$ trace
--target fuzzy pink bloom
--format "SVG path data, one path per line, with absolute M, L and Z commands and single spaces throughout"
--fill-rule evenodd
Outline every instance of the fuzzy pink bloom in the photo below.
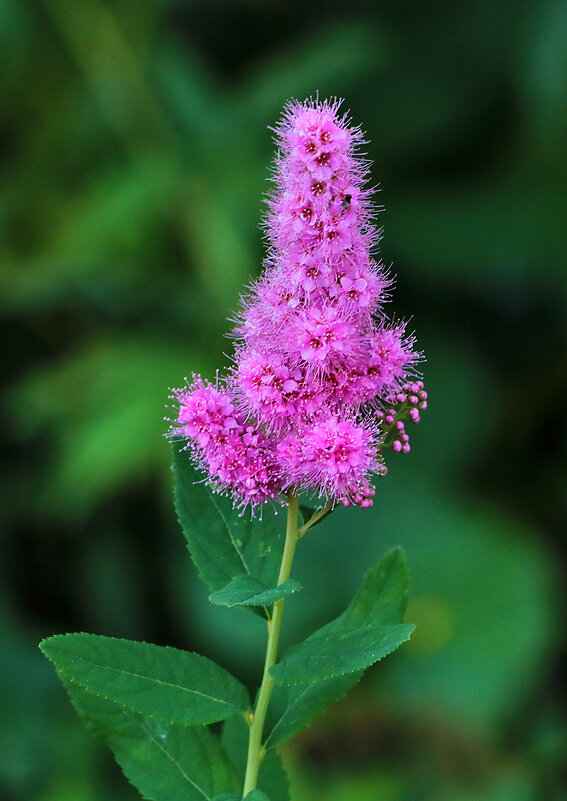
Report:
M 280 488 L 276 483 L 277 469 L 274 444 L 258 428 L 247 424 L 242 413 L 236 412 L 234 403 L 228 392 L 203 381 L 200 376 L 194 376 L 193 384 L 174 391 L 172 398 L 178 406 L 178 414 L 170 429 L 170 436 L 185 438 L 199 467 L 207 472 L 209 481 L 216 490 L 232 494 L 236 504 L 241 506 L 261 504 L 277 497 Z
M 372 505 L 371 473 L 385 474 L 381 453 L 386 444 L 401 453 L 410 449 L 401 418 L 416 422 L 427 403 L 422 384 L 412 378 L 419 357 L 402 323 L 390 323 L 382 313 L 392 282 L 374 255 L 380 236 L 373 223 L 372 192 L 367 186 L 368 164 L 359 154 L 364 135 L 339 112 L 339 101 L 290 102 L 275 130 L 278 149 L 265 227 L 268 249 L 264 272 L 245 295 L 234 335 L 237 340 L 233 366 L 223 389 L 196 379 L 192 386 L 174 392 L 180 410 L 171 435 L 184 437 L 215 488 L 232 493 L 237 503 L 258 505 L 291 488 L 313 492 L 344 504 Z
M 211 385 L 202 381 L 201 376 L 195 376 L 193 386 L 174 391 L 174 398 L 178 404 L 179 410 L 175 428 L 176 434 L 180 435 L 194 441 L 199 447 L 204 449 L 222 445 L 230 432 L 237 428 L 238 424 L 235 415 L 234 405 L 229 397 Z
M 284 438 L 277 447 L 283 475 L 287 478 L 287 485 L 295 489 L 317 489 L 320 494 L 348 505 L 365 501 L 364 505 L 369 507 L 374 491 L 368 479 L 370 472 L 379 470 L 381 466 L 376 454 L 375 433 L 366 425 L 357 424 L 353 419 L 341 419 L 331 416 L 310 426 L 301 427 Z
M 300 370 L 292 369 L 285 365 L 280 355 L 276 353 L 266 353 L 262 354 L 250 349 L 239 361 L 237 373 L 237 382 L 244 403 L 254 416 L 270 418 L 275 424 L 295 414 L 300 395 L 300 388 L 302 380 L 302 374 Z
M 323 369 L 330 364 L 335 364 L 340 361 L 343 355 L 356 348 L 356 328 L 350 324 L 347 317 L 341 314 L 337 307 L 330 306 L 324 307 L 310 306 L 298 316 L 295 327 L 297 336 L 290 341 L 293 345 L 297 342 L 300 348 L 300 357 L 307 368 Z

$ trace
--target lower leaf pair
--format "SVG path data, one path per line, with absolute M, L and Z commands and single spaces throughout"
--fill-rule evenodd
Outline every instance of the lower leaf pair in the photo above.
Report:
M 91 731 L 108 743 L 128 779 L 145 797 L 157 801 L 169 801 L 173 798 L 189 801 L 243 799 L 238 793 L 245 770 L 247 727 L 246 719 L 250 706 L 247 690 L 235 677 L 206 657 L 168 647 L 82 633 L 52 636 L 41 643 L 42 652 L 54 663 L 73 703 Z M 307 725 L 331 703 L 344 695 L 360 678 L 365 668 L 391 651 L 409 637 L 413 626 L 397 623 L 404 611 L 408 574 L 401 549 L 389 552 L 366 577 L 360 592 L 342 615 L 310 636 L 305 642 L 291 649 L 270 671 L 276 683 L 273 700 L 281 712 L 263 743 L 269 752 L 261 767 L 262 788 L 273 791 L 269 801 L 286 801 L 285 777 L 273 749 Z M 267 797 L 257 789 L 247 795 L 245 801 L 264 801 Z M 211 731 L 206 724 L 225 721 L 221 737 Z
M 357 683 L 365 669 L 391 652 L 408 639 L 414 626 L 403 624 L 409 576 L 402 549 L 392 549 L 365 577 L 361 588 L 345 612 L 276 659 L 277 640 L 263 680 L 256 707 L 251 707 L 248 692 L 238 679 L 206 657 L 164 646 L 81 633 L 51 636 L 41 643 L 42 652 L 53 662 L 72 701 L 88 728 L 107 743 L 130 782 L 151 801 L 289 801 L 286 776 L 275 749 L 303 728 Z M 195 483 L 196 473 L 181 452 L 175 452 L 176 506 L 194 563 L 209 588 L 211 602 L 228 607 L 241 606 L 266 617 L 271 637 L 281 621 L 284 599 L 302 588 L 284 569 L 291 541 L 294 545 L 308 528 L 329 512 L 324 508 L 315 513 L 303 509 L 304 525 L 297 529 L 298 498 L 290 499 L 286 539 L 273 519 L 255 521 L 236 516 L 227 499 L 215 497 L 205 485 Z

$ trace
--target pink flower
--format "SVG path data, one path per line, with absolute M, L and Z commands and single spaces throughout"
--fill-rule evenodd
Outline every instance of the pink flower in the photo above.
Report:
M 377 380 L 377 384 L 380 388 L 379 392 L 394 393 L 398 385 L 410 374 L 413 367 L 421 355 L 413 350 L 413 337 L 405 337 L 405 327 L 402 323 L 394 326 L 383 325 L 372 338 L 370 345 L 368 374 L 372 371 Z
M 210 445 L 216 445 L 224 442 L 229 432 L 233 431 L 238 425 L 234 415 L 234 405 L 229 398 L 207 382 L 203 382 L 200 376 L 195 376 L 193 386 L 175 390 L 173 397 L 179 405 L 179 410 L 175 428 L 175 433 L 188 439 L 194 439 L 199 447 L 205 448 Z
M 298 343 L 301 359 L 305 362 L 308 368 L 324 368 L 327 363 L 342 356 L 355 346 L 354 327 L 339 312 L 337 308 L 332 306 L 322 307 L 311 306 L 299 316 L 296 326 L 297 340 L 293 339 L 293 344 Z
M 371 506 L 373 491 L 369 476 L 386 473 L 380 452 L 387 446 L 400 453 L 410 449 L 402 419 L 416 423 L 427 404 L 422 384 L 412 377 L 419 357 L 402 323 L 389 323 L 382 310 L 392 281 L 372 255 L 381 237 L 374 225 L 371 192 L 367 187 L 368 165 L 357 153 L 364 140 L 361 131 L 339 113 L 339 101 L 290 102 L 275 129 L 278 149 L 265 227 L 268 249 L 264 272 L 242 299 L 242 309 L 233 334 L 238 341 L 226 387 L 213 386 L 196 377 L 192 386 L 173 392 L 179 410 L 170 435 L 183 438 L 215 488 L 232 494 L 237 504 L 254 506 L 279 497 L 288 489 L 311 491 L 346 505 Z
M 231 493 L 237 505 L 245 506 L 250 503 L 252 507 L 277 497 L 279 490 L 278 479 L 279 469 L 275 460 L 274 445 L 264 434 L 253 426 L 247 425 L 242 413 L 235 413 L 234 401 L 227 392 L 202 380 L 200 376 L 194 376 L 193 385 L 174 391 L 172 397 L 178 404 L 178 418 L 172 422 L 169 436 L 187 438 L 187 447 L 192 450 L 195 461 L 208 475 L 209 481 L 216 491 Z
M 279 425 L 282 420 L 295 413 L 300 384 L 303 376 L 300 370 L 287 367 L 277 353 L 263 354 L 250 350 L 238 362 L 234 383 L 235 390 L 241 393 L 244 406 L 254 415 L 270 421 L 272 425 Z
M 315 491 L 320 495 L 337 500 L 347 505 L 365 500 L 365 506 L 371 505 L 370 499 L 374 493 L 368 479 L 369 473 L 379 467 L 376 449 L 375 434 L 369 426 L 357 423 L 351 419 L 340 420 L 333 415 L 310 426 L 303 427 L 287 436 L 278 447 L 281 469 L 290 487 Z

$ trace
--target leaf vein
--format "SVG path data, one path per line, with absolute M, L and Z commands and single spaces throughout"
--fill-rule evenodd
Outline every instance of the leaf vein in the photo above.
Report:
M 177 684 L 142 674 L 107 665 L 97 663 L 82 657 L 84 661 L 89 663 L 94 668 L 99 668 L 130 676 L 139 678 L 159 684 L 203 697 L 216 702 L 224 704 L 231 707 L 235 707 L 234 704 L 224 699 L 213 696 L 195 689 L 190 688 Z
M 169 751 L 165 749 L 162 742 L 152 734 L 141 721 L 137 720 L 127 713 L 126 713 L 128 717 L 140 726 L 147 736 L 164 754 L 175 766 L 183 777 L 185 779 L 199 792 L 200 792 L 207 801 L 210 801 L 211 797 L 185 772 L 181 765 Z

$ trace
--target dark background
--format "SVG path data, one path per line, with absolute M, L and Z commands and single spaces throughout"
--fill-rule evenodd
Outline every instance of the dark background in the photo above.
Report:
M 342 510 L 302 542 L 295 573 L 306 589 L 288 604 L 283 644 L 294 642 L 344 607 L 366 568 L 392 544 L 404 544 L 414 577 L 408 619 L 419 624 L 412 642 L 369 673 L 357 690 L 283 750 L 295 801 L 564 801 L 567 728 L 561 670 L 565 668 L 565 475 L 567 236 L 567 4 L 559 0 L 280 2 L 137 0 L 5 0 L 0 4 L 1 100 L 1 324 L 5 348 L 2 429 L 4 442 L 0 694 L 0 796 L 7 801 L 127 801 L 137 797 L 105 751 L 84 730 L 36 643 L 49 633 L 84 630 L 195 649 L 215 658 L 254 687 L 259 680 L 264 634 L 260 621 L 242 611 L 213 609 L 190 564 L 172 511 L 168 443 L 162 438 L 167 391 L 194 370 L 209 375 L 226 366 L 231 343 L 224 338 L 242 286 L 261 269 L 263 246 L 258 226 L 273 147 L 270 132 L 286 99 L 338 95 L 367 133 L 384 228 L 382 256 L 398 276 L 392 309 L 410 320 L 428 360 L 423 369 L 431 405 L 413 436 L 410 456 L 391 456 L 389 477 L 379 480 L 374 510 Z

